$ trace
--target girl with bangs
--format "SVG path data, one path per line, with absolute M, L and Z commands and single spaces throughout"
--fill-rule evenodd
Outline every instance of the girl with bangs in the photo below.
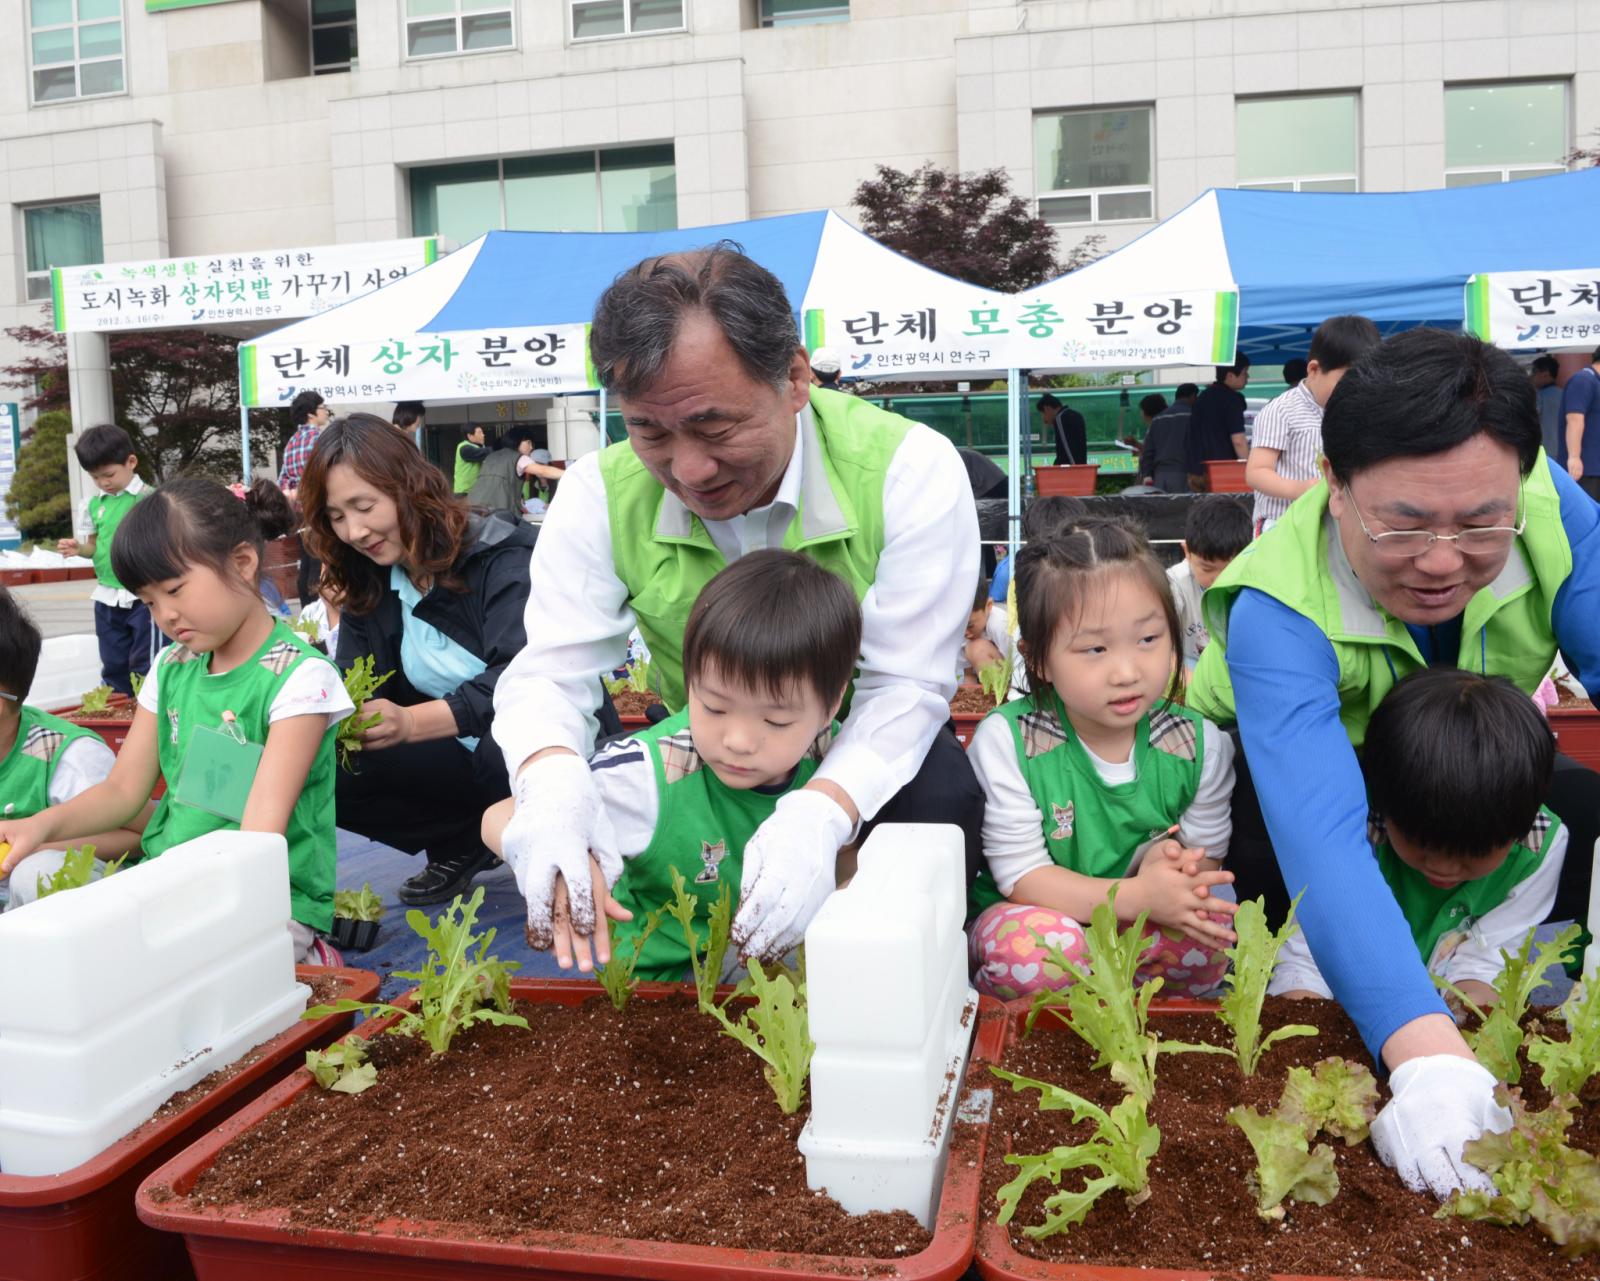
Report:
M 980 723 L 969 750 L 987 801 L 982 829 L 985 863 L 971 889 L 970 955 L 980 991 L 1006 999 L 1070 985 L 1072 977 L 1046 958 L 1046 945 L 1056 943 L 1069 961 L 1085 962 L 1084 928 L 1095 908 L 1111 899 L 1124 928 L 1148 912 L 1141 982 L 1161 976 L 1168 994 L 1195 995 L 1214 987 L 1225 971 L 1233 904 L 1213 897 L 1210 890 L 1234 879 L 1220 868 L 1231 834 L 1232 742 L 1211 723 L 1179 704 L 1181 632 L 1165 574 L 1141 534 L 1115 520 L 1083 519 L 1071 528 L 1021 549 L 1015 572 L 1021 652 L 1033 693 L 997 708 Z
M 154 623 L 175 641 L 159 654 L 140 690 L 133 724 L 108 778 L 66 802 L 24 819 L 0 822 L 0 841 L 10 842 L 8 866 L 61 839 L 124 827 L 144 811 L 160 778 L 167 787 L 141 837 L 144 857 L 156 857 L 175 845 L 221 830 L 276 832 L 287 837 L 292 934 L 297 961 L 337 966 L 340 954 L 317 935 L 331 928 L 336 859 L 334 817 L 334 726 L 354 709 L 333 664 L 267 610 L 259 589 L 265 535 L 280 536 L 294 523 L 284 496 L 268 481 L 259 481 L 241 500 L 215 481 L 182 476 L 162 485 L 132 509 L 117 530 L 110 554 L 116 577 L 149 607 Z
M 506 665 L 525 643 L 524 620 L 534 533 L 529 527 L 470 510 L 408 438 L 378 416 L 357 413 L 336 420 L 321 433 L 299 490 L 309 550 L 324 563 L 321 593 L 341 613 L 335 661 L 342 670 L 370 656 L 375 674 L 394 673 L 361 712 L 379 719 L 364 732 L 354 772 L 340 772 L 337 785 L 338 825 L 412 854 L 426 849 L 427 866 L 402 884 L 398 897 L 411 906 L 448 902 L 497 861 L 479 838 L 483 810 L 511 794 L 503 757 L 492 736 L 494 688 Z

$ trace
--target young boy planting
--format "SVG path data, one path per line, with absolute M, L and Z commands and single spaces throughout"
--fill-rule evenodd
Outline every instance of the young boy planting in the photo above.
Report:
M 672 899 L 675 869 L 707 913 L 727 884 L 735 912 L 745 885 L 743 850 L 762 822 L 810 780 L 833 738 L 837 713 L 859 657 L 862 624 L 859 604 L 845 581 L 794 552 L 770 550 L 747 554 L 717 575 L 699 594 L 687 620 L 682 648 L 688 705 L 659 724 L 601 747 L 589 762 L 602 798 L 591 863 L 596 902 L 614 924 L 609 950 L 602 935 L 595 939 L 601 965 L 619 948 L 628 951 L 646 916 Z M 681 932 L 667 925 L 648 936 L 633 974 L 640 979 L 676 981 L 689 969 L 689 954 Z M 513 808 L 509 799 L 485 813 L 483 839 L 496 853 Z M 835 886 L 830 876 L 809 887 L 803 919 L 809 919 Z M 591 969 L 586 943 L 579 941 L 578 968 Z M 564 889 L 557 888 L 556 918 L 565 913 Z M 573 961 L 557 944 L 557 959 L 564 969 Z
M 1503 967 L 1501 948 L 1515 953 L 1530 929 L 1544 921 L 1554 903 L 1569 833 L 1543 803 L 1551 781 L 1556 745 L 1538 706 L 1507 680 L 1453 668 L 1431 668 L 1414 673 L 1395 685 L 1372 715 L 1361 754 L 1370 804 L 1369 833 L 1376 859 L 1431 973 L 1452 983 L 1481 1008 L 1496 999 L 1491 984 Z M 1298 933 L 1283 947 L 1269 992 L 1296 997 L 1331 997 L 1303 935 Z

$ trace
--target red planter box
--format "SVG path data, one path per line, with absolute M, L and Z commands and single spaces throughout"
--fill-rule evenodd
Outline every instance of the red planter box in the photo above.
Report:
M 515 1243 L 448 1237 L 440 1225 L 398 1219 L 354 1230 L 291 1227 L 283 1210 L 197 1210 L 182 1201 L 222 1148 L 315 1085 L 308 1071 L 299 1071 L 149 1176 L 135 1198 L 140 1219 L 153 1228 L 183 1234 L 198 1281 L 277 1281 L 322 1278 L 356 1281 L 467 1279 L 474 1281 L 567 1281 L 602 1276 L 673 1281 L 707 1281 L 777 1276 L 789 1281 L 838 1281 L 842 1277 L 869 1275 L 882 1281 L 955 1281 L 971 1261 L 987 1122 L 971 1116 L 970 1077 L 959 1101 L 933 1242 L 920 1254 L 904 1260 L 875 1260 L 734 1249 L 552 1232 L 528 1232 Z M 512 996 L 537 1003 L 572 1006 L 602 993 L 597 982 L 513 980 Z M 974 1059 L 1000 1044 L 1006 1011 L 998 1002 L 982 1001 Z M 641 983 L 633 999 L 657 999 L 683 989 L 674 985 Z M 155 1187 L 170 1188 L 178 1197 L 158 1202 L 150 1196 Z M 360 1033 L 370 1035 L 389 1022 L 382 1018 Z
M 987 713 L 966 713 L 954 712 L 951 716 L 957 738 L 963 748 L 969 748 L 974 733 L 978 725 Z
M 1071 464 L 1067 465 L 1040 465 L 1035 468 L 1036 496 L 1085 496 L 1094 494 L 1099 464 Z
M 1595 770 L 1600 771 L 1600 708 L 1556 708 L 1548 712 L 1549 723 L 1557 738 L 1559 751 Z
M 1245 477 L 1246 460 L 1229 459 L 1227 460 L 1205 460 L 1206 477 L 1209 491 L 1215 493 L 1248 493 L 1250 488 Z
M 95 730 L 115 752 L 119 752 L 131 729 L 132 720 L 112 717 L 98 717 L 77 715 L 78 705 L 55 710 L 53 713 L 78 725 Z M 125 706 L 132 701 L 125 695 L 114 694 L 109 701 L 114 706 Z
M 0 1175 L 0 1277 L 8 1281 L 181 1281 L 193 1276 L 180 1241 L 141 1224 L 134 1210 L 134 1195 L 140 1183 L 154 1170 L 303 1064 L 305 1050 L 327 1046 L 350 1029 L 354 1016 L 346 1013 L 296 1025 L 265 1044 L 261 1058 L 208 1094 L 173 1115 L 130 1134 L 87 1163 L 54 1176 L 31 1177 Z M 381 982 L 369 971 L 301 966 L 296 973 L 303 980 L 326 975 L 336 976 L 344 986 L 341 995 L 358 1000 L 375 1000 Z

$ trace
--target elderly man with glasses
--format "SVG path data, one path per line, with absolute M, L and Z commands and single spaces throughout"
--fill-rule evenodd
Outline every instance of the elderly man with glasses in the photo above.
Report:
M 1373 1052 L 1391 1072 L 1394 1097 L 1373 1130 L 1377 1149 L 1410 1186 L 1440 1194 L 1484 1178 L 1461 1158 L 1463 1143 L 1510 1121 L 1493 1099 L 1494 1079 L 1474 1059 L 1439 997 L 1367 844 L 1367 799 L 1358 756 L 1372 711 L 1400 678 L 1424 666 L 1452 666 L 1509 678 L 1531 696 L 1560 652 L 1587 689 L 1600 690 L 1600 507 L 1544 454 L 1532 385 L 1509 355 L 1465 335 L 1418 328 L 1390 339 L 1353 364 L 1329 401 L 1323 425 L 1324 478 L 1224 572 L 1204 600 L 1212 640 L 1190 686 L 1189 703 L 1209 719 L 1238 726 L 1243 753 L 1229 861 L 1242 900 L 1264 892 L 1281 917 L 1290 891 L 1304 894 L 1296 914 L 1321 969 Z M 1585 919 L 1591 850 L 1600 820 L 1600 776 L 1560 757 L 1549 803 L 1573 832 L 1553 919 Z

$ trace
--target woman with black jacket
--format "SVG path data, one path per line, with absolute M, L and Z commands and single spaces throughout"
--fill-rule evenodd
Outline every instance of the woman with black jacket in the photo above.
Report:
M 360 713 L 381 718 L 364 733 L 354 772 L 340 772 L 336 793 L 337 825 L 409 852 L 427 850 L 427 866 L 403 883 L 398 897 L 414 906 L 447 902 L 497 861 L 478 839 L 482 811 L 511 793 L 502 754 L 492 737 L 494 687 L 506 665 L 525 643 L 523 616 L 529 589 L 529 560 L 537 534 L 526 525 L 471 511 L 409 440 L 375 415 L 352 414 L 323 430 L 299 491 L 310 545 L 324 563 L 322 590 L 342 612 L 336 659 L 342 670 L 370 654 L 375 674 L 394 673 Z

